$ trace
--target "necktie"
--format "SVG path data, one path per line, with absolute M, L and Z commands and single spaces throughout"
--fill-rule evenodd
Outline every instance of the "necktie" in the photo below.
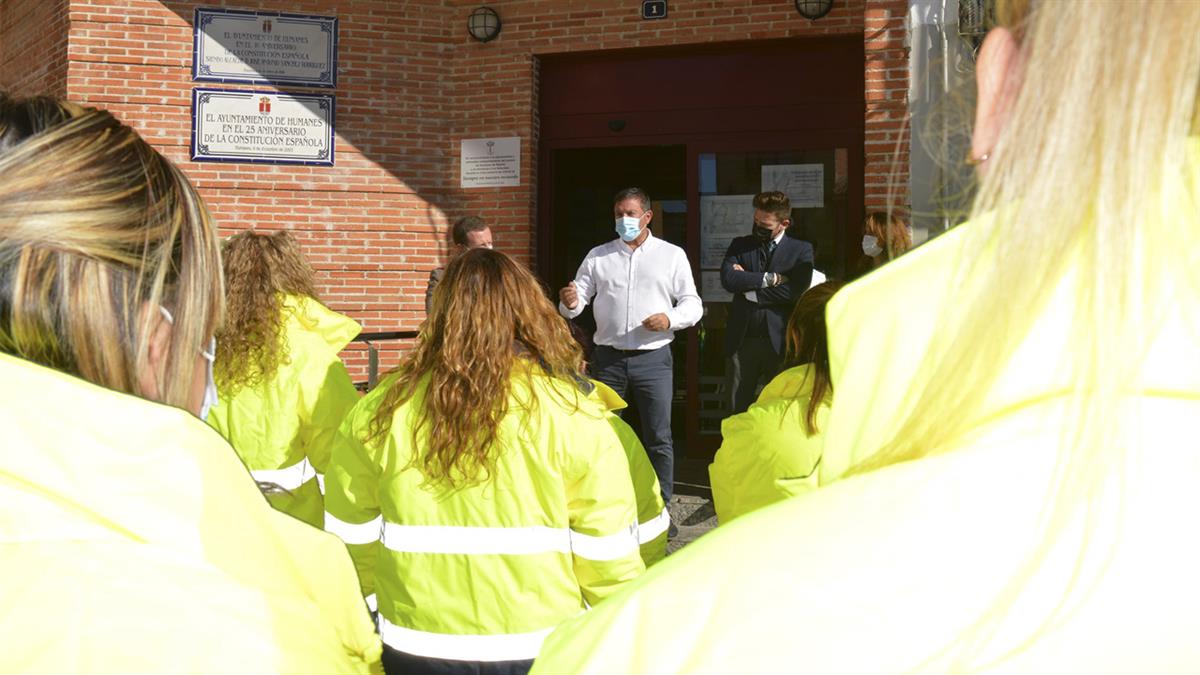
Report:
M 771 240 L 764 247 L 763 270 L 765 271 L 770 262 L 777 245 L 777 241 Z

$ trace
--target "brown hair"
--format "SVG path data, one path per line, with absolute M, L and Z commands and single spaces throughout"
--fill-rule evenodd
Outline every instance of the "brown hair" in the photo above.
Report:
M 804 293 L 797 302 L 790 317 L 786 332 L 785 367 L 792 367 L 807 363 L 812 364 L 813 387 L 805 416 L 806 433 L 810 436 L 819 432 L 816 422 L 816 414 L 821 404 L 833 390 L 828 351 L 825 311 L 828 302 L 843 285 L 840 281 L 830 280 L 813 287 Z
M 223 328 L 218 336 L 217 357 L 214 366 L 214 375 L 223 393 L 230 395 L 245 386 L 254 386 L 272 377 L 282 363 L 288 362 L 289 356 L 287 341 L 283 329 L 282 302 L 285 295 L 317 298 L 314 272 L 304 256 L 296 239 L 288 231 L 282 230 L 270 235 L 247 230 L 232 237 L 223 244 L 227 297 L 227 312 Z
M 549 376 L 572 382 L 581 379 L 582 352 L 537 280 L 528 270 L 500 251 L 483 248 L 468 250 L 449 264 L 433 295 L 431 311 L 421 329 L 415 348 L 405 357 L 369 425 L 367 441 L 377 440 L 390 433 L 396 410 L 415 395 L 424 379 L 429 379 L 412 432 L 413 447 L 417 448 L 410 466 L 423 472 L 426 484 L 456 488 L 488 480 L 496 465 L 498 448 L 495 442 L 500 422 L 508 413 L 514 367 L 522 360 Z M 536 410 L 536 398 L 530 386 L 526 410 Z
M 758 193 L 753 199 L 753 209 L 760 210 L 775 216 L 781 222 L 791 219 L 791 210 L 790 201 L 785 193 L 777 191 L 769 191 Z
M 467 237 L 469 233 L 482 231 L 488 229 L 488 226 L 483 219 L 475 216 L 466 216 L 456 221 L 452 228 L 452 240 L 454 244 L 467 247 Z
M 179 170 L 128 127 L 107 112 L 45 97 L 17 100 L 0 93 L 0 351 L 77 376 L 110 389 L 145 396 L 138 377 L 147 367 L 151 334 L 165 305 L 174 317 L 164 364 L 157 377 L 159 402 L 189 408 L 196 358 L 218 325 L 224 308 L 219 247 L 211 218 L 198 193 Z
M 912 238 L 905 223 L 895 212 L 874 211 L 865 216 L 864 233 L 876 237 L 880 245 L 887 254 L 888 259 L 893 259 L 906 252 L 912 248 Z
M 629 199 L 637 199 L 643 211 L 650 211 L 652 207 L 651 199 L 646 191 L 637 187 L 631 187 L 619 191 L 614 195 L 613 202 L 614 207 Z

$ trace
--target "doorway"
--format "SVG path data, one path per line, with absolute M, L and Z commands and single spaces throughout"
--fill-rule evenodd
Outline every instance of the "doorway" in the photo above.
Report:
M 612 197 L 623 188 L 640 187 L 651 197 L 653 217 L 650 227 L 653 235 L 687 250 L 687 147 L 682 145 L 659 146 L 627 146 L 558 149 L 551 154 L 553 193 L 550 249 L 555 252 L 541 276 L 549 283 L 552 294 L 575 277 L 578 267 L 591 248 L 615 239 Z M 675 373 L 671 431 L 676 439 L 687 439 L 688 419 L 688 399 L 687 337 L 683 332 L 671 344 Z M 595 323 L 590 305 L 572 322 L 590 360 Z M 631 400 L 626 419 L 635 429 L 640 429 L 639 412 Z
M 673 346 L 676 372 L 673 423 L 677 456 L 708 461 L 720 443 L 720 425 L 731 409 L 722 350 L 730 296 L 720 288 L 718 272 L 725 248 L 734 236 L 750 233 L 753 213 L 749 200 L 759 191 L 780 188 L 793 198 L 793 225 L 788 235 L 809 240 L 816 248 L 817 268 L 829 277 L 842 277 L 854 255 L 853 243 L 861 236 L 863 191 L 864 61 L 861 37 L 798 39 L 679 48 L 628 50 L 546 57 L 541 60 L 537 246 L 537 271 L 553 292 L 572 279 L 587 250 L 614 237 L 610 199 L 621 188 L 636 186 L 647 190 L 654 204 L 653 234 L 685 248 L 706 311 L 698 326 L 677 333 Z M 588 316 L 579 326 L 589 337 L 595 327 Z

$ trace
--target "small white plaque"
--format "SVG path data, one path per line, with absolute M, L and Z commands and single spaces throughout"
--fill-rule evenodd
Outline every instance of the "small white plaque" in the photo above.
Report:
M 520 137 L 507 137 L 505 138 L 463 139 L 461 143 L 461 172 L 460 187 L 465 188 L 506 187 L 520 185 Z

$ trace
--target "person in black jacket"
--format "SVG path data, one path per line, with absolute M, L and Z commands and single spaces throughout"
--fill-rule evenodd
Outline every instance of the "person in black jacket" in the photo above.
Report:
M 490 228 L 481 218 L 474 216 L 466 216 L 455 222 L 451 231 L 454 248 L 453 256 L 457 256 L 466 251 L 475 248 L 493 248 L 492 234 Z M 431 270 L 425 297 L 426 315 L 430 313 L 432 305 L 432 297 L 435 289 L 445 272 L 445 267 L 439 267 Z
M 777 373 L 784 347 L 785 328 L 796 300 L 809 287 L 813 271 L 814 251 L 810 243 L 785 235 L 791 221 L 791 203 L 785 193 L 772 191 L 754 196 L 754 221 L 752 234 L 733 239 L 727 251 L 721 269 L 721 285 L 733 295 L 727 326 L 725 356 L 730 359 L 733 377 L 733 414 L 744 412 L 753 401 L 760 380 L 768 380 Z

